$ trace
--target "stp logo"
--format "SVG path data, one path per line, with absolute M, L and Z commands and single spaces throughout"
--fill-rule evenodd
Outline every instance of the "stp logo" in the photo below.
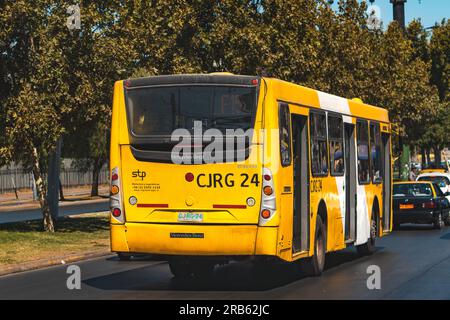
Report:
M 138 169 L 137 171 L 133 171 L 132 173 L 132 177 L 135 178 L 141 178 L 142 181 L 146 176 L 146 172 L 145 171 L 141 171 Z

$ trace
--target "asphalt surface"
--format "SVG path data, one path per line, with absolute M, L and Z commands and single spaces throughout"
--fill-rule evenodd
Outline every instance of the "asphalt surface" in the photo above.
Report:
M 81 290 L 67 290 L 66 281 L 69 276 L 66 272 L 68 266 L 64 265 L 28 272 L 0 277 L 0 299 L 204 299 L 446 299 L 450 299 L 450 226 L 440 230 L 434 230 L 429 226 L 416 226 L 408 225 L 388 236 L 377 240 L 377 252 L 370 256 L 360 257 L 353 247 L 327 256 L 326 269 L 321 277 L 308 277 L 298 271 L 298 264 L 279 264 L 267 266 L 265 271 L 253 269 L 251 262 L 238 262 L 216 267 L 213 277 L 208 280 L 191 279 L 185 280 L 177 280 L 172 277 L 167 263 L 163 261 L 154 261 L 147 257 L 140 257 L 127 262 L 119 261 L 114 255 L 78 263 L 81 271 Z M 381 271 L 381 289 L 368 290 L 367 285 L 368 274 L 366 269 L 371 265 L 378 265 Z
M 102 199 L 98 200 L 94 200 L 78 201 L 73 203 L 67 202 L 59 206 L 59 216 L 64 216 L 88 213 L 101 212 L 109 210 L 109 199 Z M 40 208 L 35 209 L 23 209 L 15 211 L 0 212 L 0 224 L 7 223 L 42 219 L 42 214 Z

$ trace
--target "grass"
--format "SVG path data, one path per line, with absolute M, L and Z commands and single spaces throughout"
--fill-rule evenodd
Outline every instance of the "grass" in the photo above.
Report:
M 97 213 L 60 218 L 56 223 L 56 233 L 42 232 L 42 221 L 33 221 L 5 224 L 0 225 L 0 267 L 15 264 L 34 261 L 41 259 L 57 257 L 69 254 L 77 254 L 89 251 L 94 251 L 109 248 L 109 219 L 107 213 Z

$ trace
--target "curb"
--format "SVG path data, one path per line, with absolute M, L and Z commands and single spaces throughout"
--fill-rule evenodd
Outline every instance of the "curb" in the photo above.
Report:
M 111 251 L 109 250 L 93 251 L 80 254 L 74 254 L 46 259 L 39 260 L 10 266 L 6 267 L 0 267 L 0 276 L 4 276 L 6 275 L 39 269 L 58 265 L 62 265 L 74 262 L 105 256 L 112 255 Z

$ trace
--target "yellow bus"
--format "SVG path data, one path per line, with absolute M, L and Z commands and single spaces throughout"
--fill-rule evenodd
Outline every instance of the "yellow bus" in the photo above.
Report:
M 303 263 L 313 275 L 320 275 L 324 268 L 326 254 L 354 245 L 361 254 L 374 253 L 376 238 L 390 233 L 392 224 L 392 191 L 391 127 L 387 110 L 365 104 L 359 99 L 350 100 L 273 78 L 214 73 L 155 76 L 115 82 L 112 116 L 110 160 L 111 190 L 111 250 L 124 260 L 137 253 L 159 254 L 168 260 L 171 271 L 176 277 L 209 274 L 216 264 L 249 257 L 257 261 L 273 257 L 290 262 L 304 258 Z

